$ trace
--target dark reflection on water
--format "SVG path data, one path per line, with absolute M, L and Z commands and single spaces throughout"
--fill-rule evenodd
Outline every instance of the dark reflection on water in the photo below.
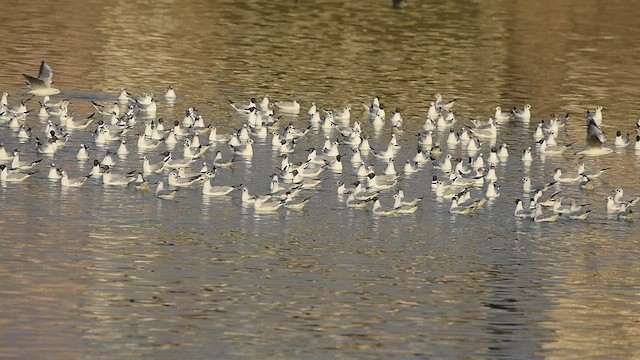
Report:
M 377 94 L 390 109 L 401 106 L 406 123 L 400 137 L 402 162 L 416 151 L 414 134 L 419 131 L 434 93 L 460 99 L 456 107 L 460 120 L 489 117 L 497 105 L 505 109 L 531 102 L 534 114 L 531 124 L 501 125 L 498 142 L 512 145 L 510 160 L 498 167 L 503 195 L 473 216 L 450 216 L 448 201 L 437 202 L 430 192 L 431 167 L 403 181 L 407 197 L 426 197 L 415 215 L 377 219 L 368 211 L 348 209 L 335 194 L 335 180 L 355 181 L 355 171 L 347 162 L 343 175 L 327 174 L 305 211 L 259 215 L 241 205 L 238 193 L 225 198 L 204 198 L 196 188 L 180 192 L 174 203 L 126 189 L 105 186 L 91 179 L 82 189 L 63 189 L 45 176 L 51 160 L 77 177 L 91 167 L 74 160 L 79 143 L 93 144 L 90 134 L 75 130 L 67 147 L 41 164 L 41 171 L 23 184 L 0 184 L 2 259 L 0 263 L 0 358 L 153 358 L 369 358 L 480 357 L 635 358 L 638 353 L 638 226 L 606 218 L 603 200 L 617 186 L 631 193 L 637 188 L 640 159 L 631 148 L 603 158 L 586 158 L 587 168 L 612 167 L 590 195 L 568 187 L 565 194 L 592 203 L 596 209 L 588 223 L 534 224 L 512 218 L 513 199 L 523 197 L 520 180 L 527 173 L 537 185 L 549 180 L 556 166 L 573 171 L 579 158 L 571 156 L 536 158 L 531 168 L 524 168 L 518 158 L 538 120 L 553 112 L 573 114 L 562 140 L 581 144 L 584 140 L 583 113 L 604 104 L 607 133 L 634 132 L 640 71 L 637 66 L 638 7 L 627 2 L 412 1 L 398 12 L 386 1 L 141 1 L 7 2 L 0 18 L 6 31 L 0 85 L 15 105 L 25 89 L 20 73 L 35 74 L 41 58 L 53 65 L 55 86 L 63 90 L 78 118 L 93 111 L 89 99 L 112 99 L 120 88 L 159 95 L 172 83 L 180 96 L 175 104 L 159 103 L 158 116 L 179 120 L 187 107 L 196 106 L 223 134 L 239 127 L 244 119 L 232 113 L 227 99 L 239 101 L 267 94 L 274 100 L 297 98 L 305 111 L 312 101 L 330 109 L 352 104 L 354 119 L 364 119 L 374 147 L 384 147 L 390 138 L 388 127 L 375 134 L 358 108 Z M 268 178 L 279 162 L 267 139 L 258 141 L 256 156 L 238 163 L 233 171 L 219 171 L 216 180 L 223 184 L 245 183 L 254 194 L 268 191 Z M 34 142 L 18 143 L 14 131 L 2 126 L 0 136 L 7 149 L 19 148 L 27 158 L 37 158 Z M 136 150 L 117 163 L 118 173 L 141 166 Z M 325 134 L 317 129 L 298 146 L 319 148 Z M 30 115 L 27 123 L 40 134 L 45 123 Z M 301 129 L 307 124 L 303 117 L 284 117 Z M 90 147 L 95 156 L 102 156 L 107 148 Z M 216 146 L 229 158 L 227 146 Z M 28 108 L 39 109 L 34 98 Z

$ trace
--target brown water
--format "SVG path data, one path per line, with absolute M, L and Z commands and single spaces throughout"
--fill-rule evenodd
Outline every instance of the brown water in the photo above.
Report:
M 504 108 L 533 104 L 532 124 L 501 125 L 498 142 L 512 145 L 509 161 L 497 169 L 503 195 L 472 216 L 450 216 L 447 202 L 437 202 L 430 190 L 431 165 L 402 181 L 408 197 L 425 196 L 416 215 L 386 218 L 347 208 L 335 195 L 335 180 L 355 181 L 355 173 L 347 161 L 343 175 L 327 173 L 305 210 L 258 215 L 241 206 L 238 194 L 223 199 L 203 197 L 198 188 L 182 190 L 174 203 L 129 189 L 109 188 L 92 179 L 81 189 L 65 189 L 45 178 L 50 161 L 78 177 L 91 167 L 74 159 L 80 143 L 93 144 L 89 132 L 74 131 L 66 147 L 39 165 L 40 171 L 24 183 L 0 185 L 0 357 L 29 359 L 190 358 L 640 358 L 640 286 L 638 225 L 607 217 L 604 198 L 616 187 L 638 194 L 640 158 L 631 148 L 603 157 L 585 159 L 588 168 L 611 167 L 589 194 L 564 186 L 565 194 L 595 208 L 589 222 L 561 221 L 556 224 L 537 224 L 513 219 L 513 200 L 522 196 L 520 178 L 528 172 L 535 185 L 550 181 L 555 167 L 573 172 L 579 159 L 571 154 L 536 159 L 527 172 L 517 156 L 525 146 L 534 146 L 531 134 L 538 121 L 553 112 L 573 114 L 560 142 L 584 143 L 584 112 L 602 104 L 610 143 L 617 129 L 634 134 L 640 84 L 638 6 L 626 1 L 410 1 L 404 10 L 394 10 L 388 1 L 136 1 L 8 2 L 0 15 L 4 35 L 0 87 L 15 105 L 25 90 L 21 73 L 35 74 L 42 58 L 53 65 L 55 86 L 63 90 L 78 118 L 93 111 L 88 100 L 111 100 L 120 88 L 160 95 L 173 83 L 180 98 L 172 107 L 161 100 L 158 116 L 179 120 L 187 107 L 194 106 L 223 133 L 240 127 L 244 118 L 234 114 L 226 99 L 240 101 L 268 94 L 273 100 L 297 98 L 305 112 L 312 101 L 335 110 L 351 103 L 355 119 L 364 117 L 358 106 L 378 94 L 389 110 L 401 106 L 405 121 L 397 167 L 415 153 L 415 139 L 434 93 L 457 98 L 458 130 L 471 118 L 486 119 L 498 104 Z M 270 139 L 257 142 L 254 158 L 238 162 L 234 171 L 219 171 L 216 182 L 222 184 L 244 183 L 254 193 L 264 192 L 279 160 L 271 150 Z M 0 138 L 8 149 L 19 148 L 26 158 L 37 158 L 34 140 L 19 144 L 12 129 L 1 127 Z M 128 138 L 132 154 L 117 161 L 117 173 L 140 167 L 134 136 L 141 122 Z M 375 133 L 364 123 L 374 148 L 387 146 L 390 129 Z M 322 147 L 324 132 L 315 130 L 297 148 Z M 39 135 L 45 124 L 30 114 L 26 121 Z M 306 126 L 304 117 L 284 117 L 282 122 Z M 90 145 L 92 153 L 101 157 L 106 149 Z M 299 151 L 291 157 L 300 162 L 306 155 Z M 38 111 L 34 98 L 28 106 Z M 228 147 L 217 145 L 229 157 Z

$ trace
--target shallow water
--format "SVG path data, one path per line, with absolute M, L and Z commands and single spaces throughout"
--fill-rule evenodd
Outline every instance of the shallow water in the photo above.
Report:
M 88 100 L 109 101 L 122 86 L 137 94 L 150 91 L 160 96 L 171 83 L 180 96 L 175 104 L 159 103 L 158 115 L 170 123 L 193 105 L 224 134 L 240 127 L 245 118 L 234 113 L 227 100 L 244 101 L 267 94 L 274 100 L 299 99 L 305 112 L 312 101 L 334 110 L 351 103 L 353 119 L 361 119 L 375 149 L 385 147 L 392 133 L 388 126 L 373 132 L 359 104 L 379 95 L 388 111 L 399 105 L 405 118 L 396 168 L 415 153 L 415 138 L 435 93 L 458 98 L 456 131 L 472 118 L 486 120 L 496 107 L 533 106 L 532 122 L 501 124 L 497 142 L 510 144 L 511 157 L 497 168 L 502 195 L 471 216 L 449 215 L 449 201 L 438 202 L 430 189 L 431 176 L 438 173 L 429 165 L 400 182 L 408 197 L 425 197 L 415 215 L 386 218 L 347 208 L 335 192 L 335 181 L 355 182 L 355 171 L 346 160 L 344 174 L 324 173 L 320 187 L 303 195 L 312 197 L 304 212 L 285 210 L 265 216 L 243 207 L 237 193 L 225 198 L 202 197 L 199 187 L 180 191 L 176 202 L 162 201 L 129 188 L 104 187 L 98 179 L 79 189 L 63 189 L 45 176 L 51 161 L 75 177 L 87 173 L 92 165 L 74 160 L 80 142 L 88 143 L 94 158 L 103 156 L 106 148 L 93 145 L 90 133 L 74 130 L 66 147 L 37 166 L 41 170 L 22 184 L 0 184 L 2 258 L 0 262 L 0 357 L 5 358 L 355 358 L 638 358 L 639 285 L 637 224 L 608 218 L 604 200 L 617 186 L 634 195 L 639 184 L 640 158 L 631 147 L 604 157 L 584 158 L 588 169 L 611 167 L 588 194 L 573 186 L 562 186 L 563 193 L 595 208 L 589 220 L 539 224 L 513 218 L 514 199 L 523 197 L 520 179 L 527 173 L 536 186 L 550 181 L 557 166 L 572 175 L 580 158 L 571 154 L 540 157 L 530 136 L 539 120 L 552 113 L 573 115 L 559 140 L 579 150 L 584 141 L 584 112 L 602 104 L 610 145 L 617 129 L 634 134 L 640 78 L 637 18 L 640 8 L 627 2 L 570 1 L 409 1 L 408 7 L 398 12 L 386 1 L 247 1 L 88 1 L 64 3 L 49 1 L 7 4 L 0 21 L 7 33 L 0 70 L 0 89 L 9 92 L 14 105 L 26 90 L 20 73 L 35 74 L 42 58 L 55 69 L 54 81 L 78 119 L 94 111 Z M 254 193 L 264 193 L 280 160 L 271 149 L 270 138 L 257 142 L 253 159 L 240 159 L 233 171 L 219 169 L 215 183 L 245 185 Z M 25 159 L 38 159 L 34 139 L 21 144 L 11 129 L 0 127 L 0 138 L 8 150 L 19 148 Z M 113 168 L 118 174 L 141 167 L 134 134 L 142 129 L 142 119 L 128 137 L 130 154 Z M 295 149 L 321 148 L 324 132 L 314 129 Z M 534 147 L 534 163 L 524 168 L 518 156 L 526 145 Z M 30 114 L 26 122 L 40 135 L 45 123 Z M 306 118 L 286 116 L 280 122 L 305 128 Z M 298 150 L 291 158 L 301 162 L 307 155 Z M 217 145 L 227 159 L 231 156 L 227 146 Z M 163 149 L 147 152 L 155 161 Z M 383 193 L 383 204 L 391 204 L 390 193 Z M 33 98 L 28 104 L 36 113 L 39 107 Z M 377 172 L 384 166 L 371 158 Z M 490 153 L 486 141 L 481 152 Z M 154 174 L 150 182 L 165 178 Z

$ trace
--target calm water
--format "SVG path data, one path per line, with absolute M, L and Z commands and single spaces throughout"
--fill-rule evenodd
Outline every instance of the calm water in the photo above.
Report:
M 92 179 L 81 189 L 65 189 L 45 177 L 51 161 L 75 177 L 90 171 L 91 164 L 74 160 L 80 143 L 86 142 L 97 159 L 117 146 L 96 147 L 88 132 L 74 130 L 66 147 L 38 166 L 40 171 L 22 184 L 0 184 L 0 261 L 0 357 L 36 359 L 325 358 L 640 358 L 640 285 L 638 225 L 607 218 L 604 199 L 617 187 L 638 194 L 640 158 L 631 148 L 603 157 L 585 159 L 588 169 L 611 167 L 589 194 L 564 185 L 563 193 L 595 208 L 589 221 L 540 224 L 513 219 L 514 199 L 523 197 L 520 179 L 527 173 L 536 185 L 551 181 L 555 167 L 573 174 L 580 158 L 571 154 L 542 159 L 534 149 L 534 163 L 527 171 L 518 159 L 523 147 L 534 145 L 531 135 L 538 121 L 552 113 L 573 115 L 559 142 L 584 143 L 584 112 L 602 104 L 610 144 L 617 129 L 635 134 L 640 84 L 638 6 L 625 1 L 411 1 L 405 10 L 393 11 L 389 1 L 157 1 L 13 2 L 0 13 L 0 26 L 5 30 L 0 75 L 0 90 L 9 92 L 14 105 L 26 90 L 20 73 L 35 74 L 42 58 L 53 65 L 55 86 L 63 90 L 77 119 L 93 112 L 89 100 L 110 101 L 121 87 L 161 95 L 170 83 L 180 96 L 175 104 L 159 103 L 158 118 L 181 119 L 186 108 L 194 106 L 224 134 L 240 127 L 245 119 L 229 108 L 227 98 L 242 102 L 268 94 L 273 100 L 299 99 L 304 113 L 312 101 L 336 110 L 350 103 L 376 148 L 386 147 L 391 132 L 388 126 L 374 133 L 358 105 L 379 95 L 389 111 L 399 105 L 405 119 L 397 168 L 415 153 L 415 134 L 420 130 L 434 93 L 458 98 L 456 131 L 472 118 L 486 120 L 498 104 L 506 109 L 530 103 L 534 107 L 531 124 L 513 123 L 500 126 L 498 142 L 511 144 L 511 157 L 497 169 L 503 195 L 472 216 L 451 216 L 448 201 L 438 202 L 429 187 L 435 171 L 429 164 L 400 183 L 408 197 L 426 197 L 415 215 L 386 218 L 347 208 L 334 192 L 336 180 L 355 181 L 355 171 L 346 160 L 344 174 L 326 173 L 305 210 L 259 215 L 241 205 L 238 193 L 226 198 L 203 198 L 199 187 L 181 191 L 175 203 L 130 189 L 105 187 Z M 270 138 L 258 141 L 252 159 L 239 161 L 234 170 L 219 170 L 215 183 L 245 185 L 254 193 L 267 193 L 269 178 L 281 161 L 271 149 Z M 2 126 L 0 138 L 8 150 L 19 148 L 25 159 L 38 159 L 34 139 L 20 144 L 14 131 Z M 142 119 L 127 137 L 131 154 L 117 161 L 114 173 L 140 168 L 134 133 L 142 130 Z M 315 129 L 296 148 L 322 147 L 324 132 Z M 45 124 L 31 114 L 26 121 L 40 137 Z M 305 128 L 307 119 L 287 116 L 280 121 Z M 295 151 L 293 161 L 304 161 L 307 153 Z M 383 194 L 383 204 L 391 203 L 390 193 Z M 229 147 L 217 145 L 227 159 Z M 370 157 L 378 172 L 384 165 Z M 159 150 L 146 153 L 156 161 Z M 37 113 L 35 98 L 27 104 Z M 204 158 L 211 164 L 213 150 Z M 167 177 L 154 175 L 151 182 Z

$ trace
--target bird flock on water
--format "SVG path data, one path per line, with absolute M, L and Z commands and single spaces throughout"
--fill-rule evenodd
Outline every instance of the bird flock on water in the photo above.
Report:
M 509 145 L 498 142 L 501 125 L 511 122 L 529 123 L 532 119 L 530 104 L 504 112 L 499 105 L 487 122 L 471 120 L 469 125 L 459 121 L 454 110 L 456 100 L 434 95 L 415 140 L 416 152 L 406 159 L 398 159 L 404 120 L 399 107 L 388 113 L 378 97 L 353 110 L 349 105 L 337 110 L 323 108 L 313 102 L 304 110 L 296 100 L 272 102 L 268 96 L 243 102 L 228 102 L 244 123 L 231 133 L 219 133 L 215 124 L 207 123 L 195 107 L 186 108 L 184 117 L 167 121 L 157 117 L 159 99 L 150 94 L 134 95 L 123 88 L 110 103 L 90 102 L 96 111 L 80 120 L 73 115 L 70 99 L 53 101 L 51 97 L 62 93 L 53 86 L 51 66 L 43 59 L 37 77 L 24 74 L 29 90 L 18 104 L 9 104 L 9 94 L 3 93 L 0 103 L 0 121 L 2 138 L 16 136 L 22 146 L 31 146 L 50 162 L 47 170 L 42 158 L 26 160 L 21 149 L 9 150 L 0 142 L 0 181 L 3 185 L 33 181 L 34 174 L 45 173 L 47 178 L 65 188 L 80 188 L 92 179 L 109 187 L 119 187 L 152 195 L 161 200 L 175 200 L 179 190 L 200 192 L 207 197 L 231 196 L 238 192 L 242 205 L 260 213 L 277 213 L 280 209 L 303 210 L 316 194 L 319 185 L 344 173 L 348 165 L 358 180 L 349 183 L 342 179 L 331 185 L 346 208 L 364 209 L 376 216 L 399 216 L 415 214 L 427 197 L 450 203 L 449 212 L 453 215 L 472 215 L 501 196 L 501 180 L 497 174 L 497 167 L 515 156 L 527 170 L 535 160 L 535 151 L 542 157 L 562 156 L 568 152 L 580 157 L 608 155 L 615 150 L 606 146 L 607 135 L 603 129 L 603 106 L 586 111 L 584 145 L 562 142 L 563 129 L 569 120 L 569 114 L 544 119 L 536 127 L 530 143 L 516 155 L 510 154 Z M 587 169 L 581 161 L 576 171 L 569 173 L 558 167 L 546 184 L 533 184 L 530 176 L 522 178 L 522 198 L 514 199 L 513 217 L 539 222 L 556 222 L 561 219 L 588 220 L 591 213 L 601 208 L 610 219 L 633 220 L 633 207 L 640 197 L 626 195 L 622 188 L 616 188 L 601 205 L 581 204 L 579 199 L 566 196 L 564 189 L 572 188 L 580 193 L 588 193 L 598 186 L 598 180 L 609 168 Z M 218 171 L 232 171 L 237 161 L 249 161 L 258 145 L 278 154 L 272 175 L 264 177 L 270 191 L 258 195 L 242 184 L 219 184 L 215 181 Z M 78 163 L 91 163 L 91 170 L 74 178 L 69 175 L 78 169 L 60 169 L 56 164 L 56 154 L 63 148 L 72 148 Z M 422 176 L 430 185 L 431 193 L 411 199 L 405 196 L 402 184 L 404 178 Z M 379 132 L 384 126 L 392 129 L 386 147 L 373 149 L 367 131 Z M 614 148 L 631 147 L 640 152 L 640 134 L 633 141 L 619 130 L 613 143 Z M 119 170 L 117 163 L 134 152 L 140 157 L 140 166 L 134 169 Z M 299 145 L 313 133 L 323 134 L 323 140 L 302 150 Z M 178 96 L 170 84 L 163 97 L 167 103 L 174 104 Z M 91 132 L 92 143 L 79 142 L 74 139 L 79 132 Z M 41 99 L 38 113 L 25 105 L 34 97 Z M 29 125 L 34 119 L 45 128 L 41 133 L 34 133 Z M 287 119 L 306 119 L 306 125 L 298 127 Z M 352 111 L 364 114 L 360 119 L 352 118 Z M 465 153 L 465 158 L 453 156 L 457 152 Z M 640 119 L 635 125 L 640 133 Z M 334 177 L 324 176 L 329 171 Z

